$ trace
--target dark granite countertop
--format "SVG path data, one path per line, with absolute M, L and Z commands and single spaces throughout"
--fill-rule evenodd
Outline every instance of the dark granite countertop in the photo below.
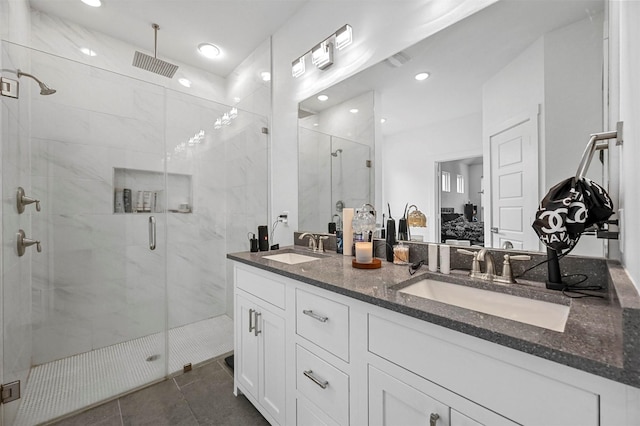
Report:
M 454 271 L 449 275 L 428 271 L 426 265 L 411 276 L 407 265 L 397 265 L 383 260 L 382 268 L 373 270 L 356 269 L 350 265 L 353 258 L 331 253 L 324 253 L 321 260 L 294 265 L 263 259 L 267 255 L 291 251 L 309 255 L 313 254 L 297 247 L 288 247 L 277 251 L 253 253 L 247 252 L 228 254 L 229 259 L 300 281 L 318 287 L 495 343 L 632 386 L 640 387 L 640 297 L 620 264 L 614 261 L 608 261 L 608 292 L 605 299 L 595 298 L 569 299 L 560 292 L 545 289 L 544 284 L 530 281 L 509 285 L 494 284 L 468 278 L 467 271 Z M 425 278 L 467 285 L 515 295 L 572 305 L 564 332 L 558 332 L 398 292 L 398 290 Z

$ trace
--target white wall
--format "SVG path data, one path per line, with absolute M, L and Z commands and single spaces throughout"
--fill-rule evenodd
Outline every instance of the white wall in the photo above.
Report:
M 640 289 L 640 224 L 637 218 L 640 207 L 640 192 L 637 187 L 640 180 L 640 111 L 640 28 L 640 1 L 612 1 L 610 14 L 611 22 L 611 49 L 612 65 L 611 69 L 612 87 L 615 93 L 619 83 L 619 97 L 612 98 L 612 110 L 619 115 L 613 116 L 610 122 L 614 123 L 618 120 L 624 121 L 624 145 L 620 148 L 620 209 L 624 211 L 621 227 L 621 239 L 620 244 L 623 264 L 637 288 Z
M 469 166 L 459 161 L 452 162 L 445 162 L 441 163 L 441 172 L 449 172 L 450 176 L 450 192 L 441 191 L 441 207 L 453 207 L 455 213 L 464 213 L 464 205 L 470 200 L 469 193 Z M 465 182 L 464 192 L 460 193 L 457 192 L 457 176 L 462 175 Z
M 467 0 L 413 0 L 400 2 L 310 2 L 284 25 L 273 37 L 273 114 L 272 137 L 273 141 L 271 195 L 272 202 L 271 215 L 275 216 L 284 210 L 291 211 L 290 226 L 279 228 L 277 238 L 280 243 L 292 243 L 293 230 L 297 229 L 297 126 L 298 102 L 388 57 L 445 27 L 494 2 L 490 0 L 475 1 Z M 291 75 L 291 62 L 346 23 L 350 23 L 354 32 L 354 44 L 336 54 L 334 65 L 325 71 L 313 70 L 295 80 Z M 375 182 L 377 207 L 381 211 L 382 190 L 382 177 L 377 173 Z
M 401 215 L 406 203 L 415 204 L 427 217 L 427 233 L 424 241 L 439 242 L 441 237 L 436 235 L 435 225 L 440 216 L 433 201 L 436 197 L 440 182 L 436 180 L 435 163 L 482 155 L 482 113 L 478 113 L 435 124 L 427 127 L 393 135 L 385 139 L 383 148 L 384 200 L 390 203 L 393 217 L 397 220 Z M 451 184 L 455 191 L 455 175 Z

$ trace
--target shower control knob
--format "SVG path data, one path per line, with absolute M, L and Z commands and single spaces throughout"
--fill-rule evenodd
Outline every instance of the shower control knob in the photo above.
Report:
M 42 250 L 40 241 L 27 238 L 25 233 L 21 228 L 18 232 L 16 237 L 17 239 L 16 241 L 18 254 L 20 257 L 24 255 L 27 247 L 34 245 L 36 245 L 37 252 L 41 252 Z
M 18 213 L 23 213 L 25 210 L 25 206 L 30 204 L 35 203 L 36 211 L 41 211 L 40 201 L 36 199 L 26 196 L 23 188 L 18 186 L 16 198 L 16 202 Z

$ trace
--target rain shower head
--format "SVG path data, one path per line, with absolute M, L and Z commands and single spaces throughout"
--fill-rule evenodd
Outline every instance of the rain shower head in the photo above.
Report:
M 133 66 L 158 74 L 169 78 L 173 77 L 179 66 L 157 59 L 157 33 L 160 28 L 159 25 L 155 23 L 151 25 L 154 30 L 154 56 L 147 55 L 138 51 L 135 52 L 133 62 Z
M 34 76 L 30 74 L 23 72 L 19 69 L 18 68 L 17 73 L 18 78 L 22 77 L 23 76 L 28 77 L 36 81 L 39 85 L 41 90 L 40 93 L 42 95 L 50 95 L 56 93 L 56 90 L 50 88 L 44 83 Z
M 332 155 L 330 156 L 337 157 L 338 155 L 338 154 L 343 152 L 343 150 L 342 149 L 338 149 L 330 154 Z

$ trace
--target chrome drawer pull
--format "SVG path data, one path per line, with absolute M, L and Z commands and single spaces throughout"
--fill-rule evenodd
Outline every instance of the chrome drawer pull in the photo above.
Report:
M 253 309 L 249 309 L 249 333 L 251 333 L 255 328 L 256 327 L 253 322 L 255 310 Z
M 440 417 L 437 413 L 431 413 L 430 418 L 430 426 L 436 426 L 436 424 Z
M 303 310 L 303 314 L 307 315 L 321 322 L 326 322 L 328 321 L 328 317 L 322 316 L 315 313 L 311 310 Z
M 261 314 L 260 312 L 254 311 L 255 322 L 254 327 L 254 336 L 259 336 L 257 335 L 261 333 L 261 330 L 258 329 L 258 321 Z
M 313 375 L 313 371 L 311 370 L 307 370 L 303 372 L 304 375 L 315 383 L 323 389 L 327 389 L 329 382 L 324 380 L 319 379 Z

